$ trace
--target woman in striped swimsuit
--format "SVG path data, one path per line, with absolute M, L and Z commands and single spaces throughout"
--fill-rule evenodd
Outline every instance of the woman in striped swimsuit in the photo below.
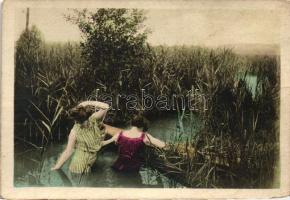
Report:
M 86 101 L 81 103 L 69 112 L 70 117 L 74 119 L 75 123 L 69 135 L 67 147 L 61 155 L 54 167 L 53 166 L 52 170 L 56 170 L 62 167 L 62 166 L 70 157 L 73 154 L 74 148 L 75 150 L 69 169 L 71 172 L 79 174 L 86 173 L 90 172 L 91 168 L 95 161 L 97 157 L 97 153 L 100 149 L 102 145 L 101 144 L 104 139 L 105 133 L 100 127 L 100 125 L 105 116 L 106 113 L 109 108 L 108 104 L 96 101 Z M 94 112 L 97 108 L 100 111 Z

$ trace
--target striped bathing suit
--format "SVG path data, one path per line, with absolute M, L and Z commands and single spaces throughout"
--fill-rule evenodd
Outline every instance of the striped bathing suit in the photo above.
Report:
M 98 125 L 99 125 L 100 121 L 95 119 L 92 115 L 88 120 L 88 127 L 81 127 L 81 125 L 77 123 L 74 125 L 73 129 L 76 135 L 76 142 L 75 151 L 71 162 L 69 168 L 70 171 L 74 173 L 86 173 L 90 172 L 91 168 L 91 167 L 94 163 L 97 157 L 97 153 L 100 149 L 101 147 L 101 143 L 104 139 L 105 133 L 99 129 Z

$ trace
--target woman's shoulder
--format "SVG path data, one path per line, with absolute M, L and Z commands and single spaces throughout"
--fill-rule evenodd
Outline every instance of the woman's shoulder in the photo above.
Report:
M 76 133 L 75 129 L 72 128 L 70 132 L 68 137 L 71 138 L 75 138 L 76 137 Z
M 80 124 L 76 123 L 75 122 L 71 130 L 72 131 L 76 132 L 77 130 L 80 126 Z
M 121 130 L 120 135 L 130 139 L 137 139 L 142 138 L 142 140 L 145 134 L 144 132 L 141 132 L 137 131 L 139 132 L 134 132 L 128 131 L 124 130 L 126 131 L 122 131 Z

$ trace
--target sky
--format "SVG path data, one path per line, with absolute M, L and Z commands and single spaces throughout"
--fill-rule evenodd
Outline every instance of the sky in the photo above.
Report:
M 215 46 L 233 44 L 279 44 L 280 22 L 279 16 L 276 11 L 266 10 L 207 10 L 185 9 L 165 10 L 167 9 L 152 9 L 146 11 L 146 17 L 145 26 L 151 30 L 151 34 L 148 37 L 148 42 L 153 45 L 194 45 Z M 30 25 L 35 25 L 39 28 L 43 35 L 45 40 L 49 42 L 55 42 L 78 41 L 81 39 L 79 30 L 76 25 L 72 24 L 64 19 L 63 14 L 70 12 L 66 9 L 38 8 L 30 8 Z M 17 39 L 25 27 L 25 23 L 26 9 L 19 9 L 15 14 L 15 34 Z

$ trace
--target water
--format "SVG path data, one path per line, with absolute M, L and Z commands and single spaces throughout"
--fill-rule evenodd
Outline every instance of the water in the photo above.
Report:
M 14 185 L 17 187 L 38 186 L 53 187 L 57 186 L 90 187 L 134 187 L 143 188 L 141 187 L 159 188 L 184 187 L 183 185 L 172 179 L 170 179 L 157 171 L 148 167 L 142 167 L 139 173 L 122 173 L 116 172 L 109 167 L 114 163 L 117 156 L 116 148 L 106 148 L 99 153 L 96 163 L 96 165 L 90 174 L 82 176 L 77 176 L 69 172 L 68 168 L 70 161 L 67 161 L 61 170 L 54 171 L 50 171 L 50 169 L 55 163 L 59 155 L 64 149 L 66 144 L 54 144 L 46 148 L 42 156 L 40 150 L 23 148 L 16 144 L 15 153 L 14 180 Z M 149 131 L 152 135 L 165 141 L 176 140 L 176 138 L 184 140 L 191 135 L 179 134 L 180 132 L 176 125 L 177 125 L 176 115 L 172 116 L 169 116 L 151 123 Z M 185 132 L 190 133 L 191 127 L 188 126 L 189 122 L 185 122 Z
M 255 75 L 247 75 L 245 78 L 245 80 L 253 96 L 255 96 L 257 92 L 256 89 L 257 89 L 256 85 L 257 87 L 257 76 Z
M 257 90 L 257 76 L 255 75 L 247 74 L 245 78 L 245 83 L 246 81 L 247 86 L 250 90 L 252 94 L 253 97 L 255 97 L 257 92 L 259 92 L 255 90 Z M 245 76 L 243 75 L 245 74 L 241 73 L 239 74 L 238 74 L 237 78 L 242 78 Z

